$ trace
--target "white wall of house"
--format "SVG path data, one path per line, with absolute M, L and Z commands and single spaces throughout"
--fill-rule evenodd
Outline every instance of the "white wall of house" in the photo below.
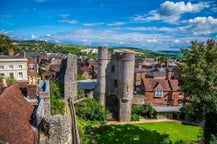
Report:
M 28 80 L 27 73 L 27 59 L 0 59 L 0 77 L 4 77 L 3 76 L 7 78 L 13 77 L 14 78 L 18 81 L 23 81 Z

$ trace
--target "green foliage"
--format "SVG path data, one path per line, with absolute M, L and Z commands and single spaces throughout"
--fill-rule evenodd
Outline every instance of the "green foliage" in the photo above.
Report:
M 140 117 L 151 118 L 156 118 L 157 113 L 156 112 L 153 107 L 149 104 L 143 105 L 132 104 L 132 108 L 131 111 L 132 115 L 131 116 L 131 120 L 135 121 L 137 119 L 138 121 Z
M 103 126 L 95 129 L 95 134 L 97 141 L 97 143 L 110 144 L 117 144 L 121 143 L 123 144 L 127 143 L 132 144 L 130 143 L 137 144 L 163 144 L 180 143 L 185 144 L 189 143 L 194 144 L 194 141 L 199 139 L 198 136 L 199 134 L 200 136 L 201 128 L 197 126 L 185 125 L 175 122 L 159 122 L 157 123 L 151 123 L 137 124 L 117 125 Z
M 17 48 L 19 52 L 23 52 L 24 51 L 28 52 L 43 53 L 60 53 L 67 54 L 69 53 L 77 55 L 87 55 L 80 52 L 81 48 L 82 49 L 87 47 L 83 46 L 67 45 L 54 43 L 42 41 L 31 40 L 27 40 L 29 41 L 16 41 L 17 45 Z
M 85 77 L 83 76 L 78 75 L 77 78 L 77 80 L 85 80 Z
M 131 121 L 139 121 L 140 120 L 140 116 L 136 114 L 131 114 Z
M 75 109 L 77 116 L 85 120 L 98 121 L 106 123 L 107 121 L 107 113 L 108 113 L 102 105 L 97 101 L 93 99 L 90 99 L 90 98 L 82 102 L 78 103 L 75 105 Z
M 187 92 L 188 95 L 192 97 L 190 103 L 193 108 L 197 108 L 197 111 L 205 118 L 204 135 L 205 143 L 209 143 L 211 139 L 211 135 L 217 135 L 217 127 L 216 123 L 217 119 L 217 97 L 216 93 L 217 81 L 217 43 L 213 40 L 208 40 L 206 44 L 205 43 L 193 42 L 189 49 L 182 49 L 183 57 L 183 63 L 180 68 L 179 71 L 184 80 L 184 84 L 182 87 L 182 91 Z
M 66 103 L 65 102 L 60 100 L 55 96 L 51 96 L 50 98 L 51 108 L 51 113 L 52 115 L 61 114 L 63 115 L 65 113 L 65 109 Z
M 50 88 L 50 96 L 51 110 L 51 114 L 53 115 L 60 114 L 64 114 L 65 110 L 65 106 L 66 104 L 65 102 L 60 100 L 61 96 L 61 91 L 63 91 L 63 87 L 60 86 L 62 86 L 61 82 L 60 82 L 56 79 L 51 79 L 49 80 Z
M 97 121 L 91 121 L 82 119 L 77 117 L 77 123 L 80 140 L 80 143 L 83 144 L 92 144 L 90 133 L 91 128 L 95 125 L 97 124 L 101 124 L 101 122 Z
M 81 144 L 91 144 L 92 142 L 91 143 L 90 131 L 92 126 L 98 124 L 105 124 L 107 121 L 107 112 L 102 105 L 100 105 L 96 100 L 90 99 L 88 99 L 84 101 L 79 103 L 75 104 L 75 109 L 77 117 L 78 115 L 77 119 L 78 129 L 81 142 Z
M 85 91 L 80 89 L 77 89 L 77 98 L 80 98 L 85 97 Z
M 16 79 L 12 78 L 7 78 L 6 81 L 9 82 L 16 82 Z
M 0 55 L 8 55 L 8 50 L 10 49 L 14 49 L 12 50 L 16 51 L 15 46 L 13 43 L 13 42 L 8 36 L 1 34 L 0 35 Z

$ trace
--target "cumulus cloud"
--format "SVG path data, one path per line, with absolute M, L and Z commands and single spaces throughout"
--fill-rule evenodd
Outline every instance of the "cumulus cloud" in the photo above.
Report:
M 194 33 L 192 34 L 199 35 L 201 34 L 205 35 L 203 34 L 217 33 L 217 18 L 214 18 L 211 16 L 207 17 L 197 17 L 193 19 L 191 19 L 187 21 L 188 25 L 185 28 L 185 30 L 189 30 L 190 31 Z
M 138 21 L 148 21 L 159 20 L 163 20 L 164 22 L 171 23 L 176 23 L 180 18 L 182 14 L 187 13 L 194 13 L 199 12 L 205 8 L 207 8 L 210 6 L 206 3 L 203 3 L 193 4 L 190 2 L 186 3 L 182 1 L 183 2 L 176 2 L 176 3 L 169 1 L 167 1 L 161 4 L 159 9 L 153 10 L 148 13 L 148 15 L 135 15 L 137 16 L 133 17 L 133 20 Z

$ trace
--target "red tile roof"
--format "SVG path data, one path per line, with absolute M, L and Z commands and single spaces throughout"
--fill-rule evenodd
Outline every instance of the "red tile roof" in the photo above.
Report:
M 177 91 L 179 87 L 178 86 L 178 80 L 173 80 L 157 79 L 147 78 L 143 78 L 143 82 L 145 89 L 145 91 L 151 91 L 158 90 L 171 91 L 169 90 Z M 172 81 L 171 86 L 170 88 L 170 81 Z
M 21 92 L 16 86 L 12 85 L 3 92 L 0 96 L 0 139 L 3 143 L 20 144 L 32 144 L 36 142 L 37 142 L 37 133 L 34 129 L 33 131 L 31 124 L 29 123 L 34 108 L 31 104 L 24 99 Z

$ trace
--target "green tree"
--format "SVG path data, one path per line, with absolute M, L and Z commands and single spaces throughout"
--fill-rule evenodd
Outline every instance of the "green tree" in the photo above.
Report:
M 198 42 L 194 41 L 188 49 L 182 49 L 183 57 L 183 63 L 179 70 L 181 75 L 184 80 L 184 84 L 182 87 L 182 91 L 186 92 L 190 98 L 190 106 L 194 107 L 197 114 L 199 114 L 205 118 L 204 133 L 204 142 L 209 143 L 217 138 L 217 95 L 216 91 L 217 81 L 217 43 L 213 40 L 208 40 L 207 43 Z
M 61 92 L 62 88 L 61 83 L 56 79 L 51 79 L 49 80 L 50 88 L 50 96 L 51 110 L 51 114 L 55 115 L 56 114 L 64 114 L 65 110 L 65 106 L 66 106 L 65 102 L 60 100 L 61 96 Z
M 8 51 L 9 49 L 13 49 L 15 52 L 15 45 L 14 45 L 12 40 L 7 36 L 2 34 L 0 34 L 0 54 L 7 55 L 8 55 Z

